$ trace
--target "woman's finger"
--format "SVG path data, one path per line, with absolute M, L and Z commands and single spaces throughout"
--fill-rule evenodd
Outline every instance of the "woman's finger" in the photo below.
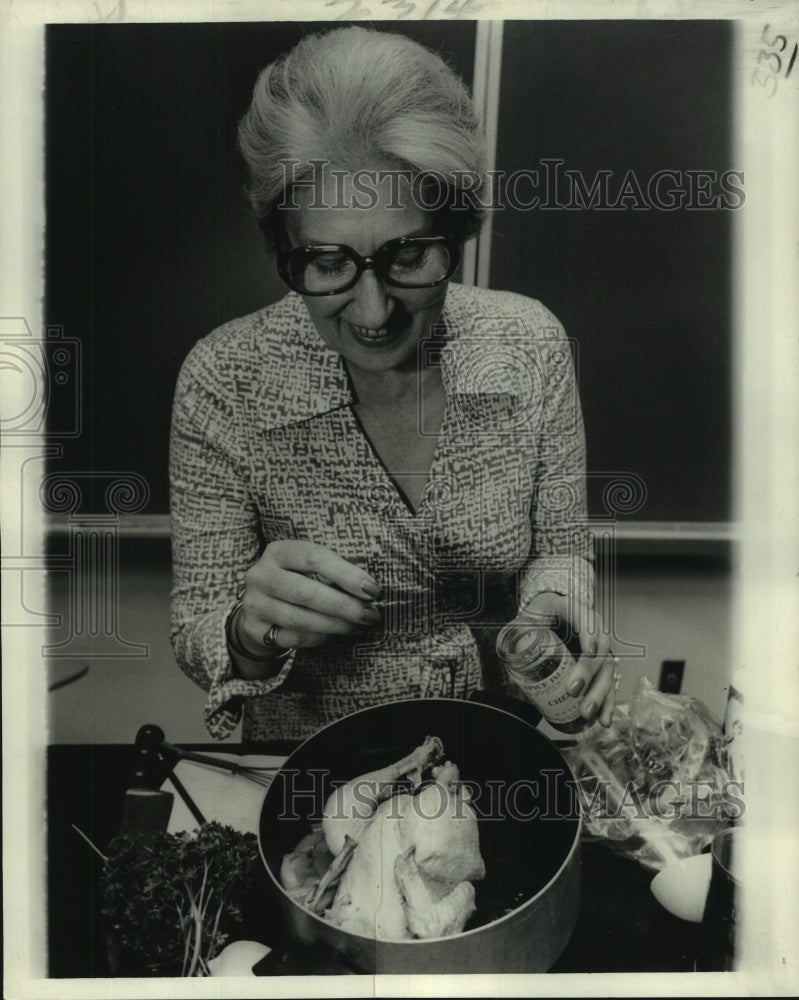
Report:
M 603 667 L 607 658 L 610 654 L 610 637 L 606 635 L 594 636 L 590 642 L 586 644 L 581 643 L 582 654 L 578 661 L 578 676 L 582 676 L 586 683 Z
M 520 608 L 521 616 L 527 621 L 545 627 L 557 627 L 564 615 L 561 605 L 565 605 L 565 600 L 559 595 L 540 595 L 535 599 L 530 601 Z
M 261 595 L 250 597 L 248 611 L 253 610 L 247 616 L 243 629 L 250 637 L 257 636 L 260 631 L 272 624 L 300 633 L 309 632 L 330 635 L 348 635 L 368 628 L 375 629 L 381 625 L 383 619 L 378 611 L 371 607 L 363 607 L 357 622 L 348 621 L 341 618 L 328 615 L 275 598 Z
M 265 592 L 272 598 L 293 606 L 310 610 L 331 619 L 340 619 L 358 626 L 366 624 L 379 624 L 380 619 L 370 602 L 362 598 L 358 599 L 343 591 L 297 572 L 276 568 L 269 580 L 263 585 Z M 288 620 L 287 625 L 296 624 Z M 267 618 L 271 612 L 266 610 Z
M 605 699 L 603 706 L 599 715 L 599 720 L 600 724 L 607 728 L 611 725 L 613 714 L 616 704 L 616 693 L 614 684 Z
M 265 652 L 277 646 L 278 651 L 294 648 L 304 648 L 322 645 L 329 639 L 329 634 L 280 626 L 274 623 L 258 619 L 257 623 L 239 624 L 239 633 L 245 638 L 246 648 L 254 653 L 261 647 Z
M 594 676 L 593 680 L 590 685 L 581 704 L 581 712 L 586 719 L 593 719 L 599 710 L 604 707 L 608 695 L 613 693 L 613 685 L 615 664 L 611 661 L 606 661 Z
M 594 609 L 580 605 L 573 626 L 577 633 L 580 643 L 581 654 L 576 663 L 569 682 L 569 692 L 575 697 L 586 693 L 594 677 L 603 667 L 610 652 L 610 636 L 604 626 L 601 618 Z
M 581 605 L 577 611 L 575 625 L 578 635 L 583 656 L 596 657 L 602 660 L 609 653 L 611 639 L 610 635 L 604 627 L 602 617 L 596 610 L 585 605 Z
M 605 657 L 584 653 L 576 662 L 569 678 L 568 691 L 574 697 L 584 695 L 590 686 L 592 679 L 603 666 L 605 661 Z
M 381 590 L 379 583 L 370 574 L 326 547 L 309 541 L 289 539 L 270 544 L 265 551 L 282 568 L 320 579 L 356 597 L 374 600 L 380 596 Z
M 324 634 L 311 632 L 301 632 L 288 628 L 281 627 L 277 630 L 276 643 L 279 649 L 300 648 L 306 648 L 318 646 L 323 644 L 328 640 L 329 636 Z

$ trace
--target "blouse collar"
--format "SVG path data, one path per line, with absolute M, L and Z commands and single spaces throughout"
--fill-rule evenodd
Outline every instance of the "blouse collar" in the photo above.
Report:
M 269 337 L 264 365 L 270 376 L 264 380 L 264 388 L 268 384 L 272 427 L 296 423 L 354 404 L 353 388 L 341 356 L 322 342 L 301 297 L 292 291 L 272 309 L 262 312 L 266 323 L 287 333 L 279 342 Z M 450 282 L 438 326 L 442 332 L 442 344 L 439 355 L 445 392 L 448 397 L 462 396 L 517 397 L 518 389 L 509 383 L 507 367 L 499 359 L 504 342 L 495 317 L 480 314 L 473 301 L 480 291 Z

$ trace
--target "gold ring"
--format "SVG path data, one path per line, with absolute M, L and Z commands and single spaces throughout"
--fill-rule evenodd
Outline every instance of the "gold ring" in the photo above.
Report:
M 615 691 L 618 691 L 620 686 L 621 676 L 620 672 L 618 668 L 614 666 L 613 677 L 613 686 Z
M 270 627 L 264 635 L 263 640 L 264 645 L 270 647 L 277 647 L 277 637 L 280 630 L 280 626 L 273 624 Z

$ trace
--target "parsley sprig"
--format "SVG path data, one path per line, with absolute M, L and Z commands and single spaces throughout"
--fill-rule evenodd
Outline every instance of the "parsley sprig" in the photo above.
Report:
M 102 876 L 103 913 L 119 942 L 148 972 L 174 974 L 178 968 L 184 977 L 208 975 L 208 964 L 225 946 L 233 929 L 242 922 L 242 899 L 252 883 L 259 863 L 256 837 L 210 821 L 194 832 L 176 834 L 158 833 L 146 841 L 121 835 L 114 837 L 107 848 Z

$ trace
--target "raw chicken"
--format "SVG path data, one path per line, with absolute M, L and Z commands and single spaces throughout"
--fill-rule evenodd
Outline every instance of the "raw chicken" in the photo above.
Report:
M 460 932 L 475 909 L 473 881 L 484 878 L 485 868 L 479 847 L 477 820 L 466 789 L 460 786 L 458 768 L 448 761 L 432 770 L 433 780 L 422 784 L 422 770 L 442 757 L 443 745 L 434 737 L 428 737 L 420 747 L 391 767 L 365 775 L 336 790 L 326 804 L 322 825 L 329 850 L 337 856 L 309 902 L 315 906 L 337 878 L 342 877 L 332 905 L 324 914 L 329 921 L 350 932 L 387 940 L 444 936 Z M 391 794 L 399 777 L 410 776 L 414 791 Z
M 424 769 L 439 762 L 443 755 L 443 745 L 437 737 L 427 736 L 422 744 L 405 757 L 395 763 L 377 771 L 366 773 L 335 789 L 326 802 L 323 812 L 322 826 L 328 848 L 333 855 L 339 855 L 344 847 L 346 836 L 357 842 L 363 829 L 372 819 L 379 803 L 393 794 L 400 779 L 407 777 L 415 788 L 421 783 Z

